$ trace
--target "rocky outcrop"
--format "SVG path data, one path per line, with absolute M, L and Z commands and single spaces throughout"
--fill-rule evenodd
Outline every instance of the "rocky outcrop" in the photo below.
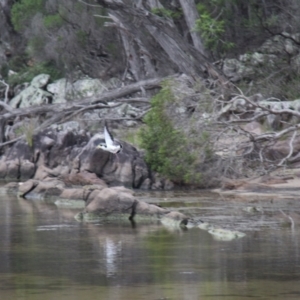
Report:
M 52 83 L 48 84 L 46 88 L 48 92 L 50 92 L 53 96 L 53 103 L 63 103 L 68 101 L 69 99 L 76 100 L 101 94 L 103 92 L 107 90 L 106 85 L 102 81 L 98 79 L 86 78 L 78 80 L 73 83 L 64 78 L 62 78 Z
M 32 79 L 32 80 L 29 86 L 27 87 L 23 90 L 16 96 L 10 101 L 10 106 L 14 108 L 23 108 L 32 106 L 37 105 L 39 105 L 51 103 L 52 95 L 52 94 L 48 92 L 43 89 L 49 81 L 50 79 L 50 75 L 45 74 L 41 74 Z
M 222 69 L 227 78 L 228 78 L 233 82 L 237 82 L 241 80 L 255 80 L 257 77 L 266 75 L 266 69 L 269 73 L 278 71 L 278 64 L 282 67 L 290 68 L 298 74 L 300 70 L 300 51 L 299 47 L 300 35 L 299 33 L 291 34 L 284 32 L 283 33 L 276 35 L 265 41 L 261 47 L 255 52 L 241 55 L 237 58 L 228 58 L 223 61 Z M 286 56 L 289 59 L 282 59 Z
M 16 143 L 1 156 L 0 165 L 0 179 L 9 180 L 24 180 L 32 178 L 39 180 L 45 180 L 49 178 L 58 178 L 67 184 L 71 185 L 103 184 L 104 181 L 109 185 L 122 185 L 128 187 L 138 188 L 145 185 L 149 182 L 150 174 L 147 166 L 137 149 L 125 142 L 122 142 L 123 146 L 122 152 L 116 155 L 96 148 L 104 136 L 98 133 L 91 138 L 84 130 L 80 130 L 80 126 L 75 122 L 69 122 L 60 127 L 56 126 L 40 132 L 32 137 L 32 147 L 25 140 L 21 140 Z
M 145 221 L 150 220 L 159 220 L 168 227 L 179 227 L 188 225 L 189 218 L 181 213 L 173 211 L 171 212 L 167 209 L 138 200 L 134 195 L 133 191 L 122 186 L 116 187 L 109 187 L 103 182 L 98 184 L 88 185 L 83 187 L 71 188 L 61 180 L 48 178 L 44 180 L 31 179 L 23 183 L 9 183 L 6 188 L 12 192 L 17 193 L 19 197 L 26 198 L 27 200 L 40 199 L 55 199 L 58 206 L 66 206 L 71 205 L 77 207 L 81 207 L 78 204 L 80 201 L 84 203 L 84 210 L 75 216 L 78 221 L 93 222 L 105 219 L 116 220 L 141 220 Z

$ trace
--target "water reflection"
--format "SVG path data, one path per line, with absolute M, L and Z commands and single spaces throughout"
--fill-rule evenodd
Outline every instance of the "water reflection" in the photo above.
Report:
M 263 227 L 259 230 L 248 231 L 245 238 L 228 242 L 216 241 L 205 231 L 196 228 L 185 231 L 166 229 L 158 223 L 146 224 L 117 223 L 81 224 L 74 220 L 75 210 L 59 209 L 53 204 L 1 196 L 0 205 L 0 299 L 39 299 L 48 300 L 56 298 L 63 299 L 162 299 L 288 299 L 299 299 L 300 291 L 298 284 L 300 277 L 299 232 L 296 224 L 293 232 L 290 227 Z M 212 208 L 220 208 L 220 203 L 199 199 L 197 205 L 206 217 L 214 216 Z M 238 217 L 232 212 L 234 221 Z M 265 211 L 272 211 L 263 205 Z M 198 201 L 192 199 L 193 204 Z

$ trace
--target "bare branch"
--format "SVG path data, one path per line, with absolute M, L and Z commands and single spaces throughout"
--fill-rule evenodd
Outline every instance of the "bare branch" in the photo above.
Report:
M 77 1 L 88 6 L 93 7 L 101 8 L 103 6 L 92 4 L 91 4 L 82 0 L 79 0 Z
M 290 150 L 287 156 L 282 159 L 278 165 L 278 166 L 282 166 L 292 155 L 294 150 L 293 145 L 293 143 L 297 134 L 297 131 L 294 131 L 294 132 L 291 139 L 289 143 L 289 146 Z
M 285 113 L 290 114 L 294 116 L 300 117 L 300 112 L 290 109 L 283 109 L 277 110 L 269 108 L 254 102 L 248 97 L 246 97 L 241 91 L 241 94 L 235 94 L 235 97 L 229 102 L 232 103 L 238 99 L 243 99 L 249 103 L 255 108 L 260 108 L 261 110 L 269 112 L 269 113 L 277 115 Z
M 13 108 L 9 105 L 4 102 L 0 101 L 0 106 L 1 106 L 6 110 L 10 112 L 13 112 Z
M 8 96 L 9 88 L 9 84 L 7 84 L 4 80 L 0 80 L 0 84 L 1 83 L 6 86 L 5 95 L 4 103 L 7 103 L 8 101 Z
M 3 102 L 0 102 L 0 106 L 4 107 L 8 112 L 1 114 L 1 121 L 4 125 L 7 120 L 12 120 L 18 117 L 21 118 L 38 116 L 47 114 L 49 116 L 39 127 L 35 129 L 35 133 L 55 123 L 63 123 L 88 110 L 103 109 L 111 109 L 120 106 L 124 103 L 140 103 L 149 105 L 150 103 L 146 97 L 122 98 L 131 94 L 134 93 L 147 90 L 154 88 L 159 88 L 161 83 L 165 79 L 159 78 L 155 78 L 153 79 L 145 80 L 128 85 L 115 90 L 105 92 L 100 95 L 88 98 L 85 98 L 79 101 L 70 102 L 62 104 L 37 106 L 19 109 L 13 109 L 7 104 Z M 22 137 L 9 141 L 0 144 L 0 148 L 18 141 Z M 145 112 L 133 119 L 136 120 L 141 120 L 142 118 L 148 111 L 147 109 Z M 108 104 L 107 102 L 115 100 L 115 104 Z

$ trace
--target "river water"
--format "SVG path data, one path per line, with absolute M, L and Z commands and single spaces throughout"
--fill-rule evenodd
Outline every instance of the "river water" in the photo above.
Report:
M 234 199 L 224 199 L 214 194 L 204 194 L 200 192 L 183 193 L 161 193 L 139 194 L 140 199 L 184 212 L 196 218 L 243 231 L 247 236 L 231 241 L 222 241 L 214 239 L 208 232 L 197 228 L 182 230 L 174 228 L 168 228 L 156 222 L 149 224 L 113 223 L 107 222 L 91 224 L 77 222 L 73 217 L 78 210 L 59 208 L 52 202 L 31 201 L 4 195 L 0 195 L 0 299 L 40 300 L 91 299 L 120 300 L 118 299 L 143 300 L 176 299 L 180 300 L 209 299 L 300 299 L 300 240 L 297 216 L 300 210 L 297 199 L 258 199 L 250 198 L 246 200 Z M 251 213 L 248 208 L 256 206 L 257 211 Z

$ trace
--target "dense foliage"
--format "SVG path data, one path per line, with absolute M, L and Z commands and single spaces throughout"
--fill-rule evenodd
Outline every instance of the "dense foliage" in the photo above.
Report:
M 104 28 L 104 23 L 107 17 L 105 10 L 98 5 L 89 6 L 79 1 L 35 0 L 21 0 L 14 4 L 11 11 L 11 19 L 15 29 L 25 37 L 27 41 L 26 46 L 22 55 L 28 59 L 38 63 L 49 64 L 56 65 L 54 66 L 66 75 L 70 75 L 75 72 L 88 75 L 92 77 L 100 77 L 111 76 L 110 72 L 116 72 L 122 62 L 122 56 L 117 49 L 120 45 L 116 34 L 116 30 L 112 28 Z
M 21 0 L 13 2 L 11 10 L 11 20 L 14 27 L 25 39 L 25 44 L 21 44 L 17 51 L 19 56 L 23 56 L 23 60 L 53 65 L 62 72 L 69 75 L 79 71 L 93 77 L 107 78 L 111 76 L 122 75 L 127 69 L 126 59 L 134 59 L 134 57 L 125 58 L 127 54 L 122 50 L 122 42 L 115 26 L 106 25 L 111 24 L 106 9 L 100 4 L 104 1 L 78 1 L 68 0 L 64 1 L 52 0 Z M 209 56 L 215 60 L 227 56 L 232 56 L 252 50 L 263 42 L 266 38 L 284 31 L 289 32 L 295 32 L 299 26 L 300 4 L 297 0 L 280 1 L 260 0 L 243 1 L 237 0 L 194 0 L 199 18 L 196 22 L 193 30 L 199 33 Z M 154 7 L 147 0 L 142 1 L 145 9 L 150 8 L 151 12 L 163 18 L 173 19 L 175 25 L 175 29 L 184 37 L 188 43 L 192 43 L 182 10 L 178 1 L 161 0 L 161 6 Z M 133 5 L 131 1 L 123 1 L 128 5 Z M 12 69 L 13 65 L 2 70 Z M 137 21 L 135 26 L 139 26 Z
M 166 112 L 167 103 L 175 101 L 174 96 L 167 82 L 165 83 L 161 91 L 154 96 L 151 101 L 152 109 L 146 116 L 144 119 L 146 125 L 140 130 L 141 145 L 146 151 L 146 160 L 152 170 L 156 171 L 177 183 L 194 183 L 199 182 L 201 178 L 201 174 L 195 172 L 195 168 L 196 156 L 188 146 L 189 144 L 186 136 L 179 130 L 175 128 L 171 120 Z

